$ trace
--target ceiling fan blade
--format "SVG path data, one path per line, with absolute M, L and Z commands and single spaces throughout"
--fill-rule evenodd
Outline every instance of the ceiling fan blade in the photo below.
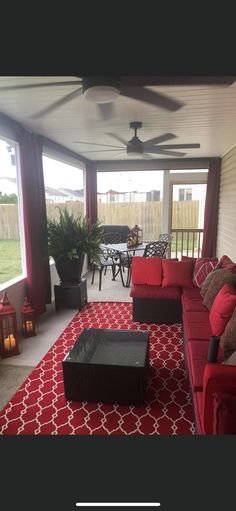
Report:
M 95 146 L 101 146 L 114 148 L 119 149 L 123 149 L 123 147 L 121 146 L 115 146 L 108 144 L 95 143 L 91 142 L 92 143 L 79 141 L 74 141 L 74 143 L 90 145 Z
M 182 75 L 178 76 L 157 76 L 124 76 L 120 78 L 121 85 L 128 86 L 162 86 L 168 85 L 173 86 L 198 85 L 229 85 L 233 84 L 236 78 L 235 76 L 186 76 Z
M 176 136 L 176 135 L 170 133 L 166 133 L 166 134 L 161 135 L 148 140 L 144 142 L 144 147 L 150 147 L 150 145 L 158 144 L 164 141 L 169 140 L 177 137 Z
M 149 150 L 150 153 L 161 154 L 166 155 L 179 157 L 180 156 L 185 156 L 186 153 L 183 153 L 174 151 L 170 151 L 157 147 L 156 148 L 150 149 Z
M 200 148 L 200 144 L 198 143 L 194 144 L 165 144 L 160 146 L 160 148 L 167 149 L 176 149 L 193 148 Z
M 82 88 L 79 88 L 71 93 L 56 101 L 49 106 L 43 109 L 30 117 L 33 119 L 36 119 L 41 118 L 45 115 L 51 112 L 57 108 L 65 104 L 76 97 L 82 95 Z
M 153 155 L 147 153 L 143 153 L 143 159 L 150 160 L 151 159 L 155 159 L 155 156 L 151 156 Z
M 97 106 L 97 108 L 99 112 L 99 114 L 103 121 L 104 120 L 108 120 L 112 119 L 115 115 L 115 111 L 113 103 L 98 103 Z
M 125 151 L 122 151 L 118 153 L 118 154 L 114 156 L 113 155 L 111 159 L 118 159 L 120 157 L 128 156 L 127 155 Z
M 120 136 L 116 134 L 112 133 L 105 133 L 108 135 L 112 137 L 116 140 L 117 140 L 121 143 L 126 146 L 127 144 L 127 142 Z
M 175 111 L 185 105 L 178 101 L 168 97 L 167 96 L 147 89 L 142 87 L 126 86 L 128 87 L 122 87 L 120 94 L 124 96 L 132 99 L 137 100 L 171 111 Z
M 106 152 L 113 152 L 120 151 L 120 148 L 116 148 L 118 149 L 105 149 L 91 150 L 85 151 L 80 149 L 81 153 L 87 153 L 85 154 L 89 153 Z
M 35 83 L 23 85 L 18 85 L 6 86 L 0 87 L 0 92 L 3 91 L 19 90 L 43 87 L 53 87 L 69 85 L 75 85 L 82 84 L 82 80 L 78 80 L 74 81 L 65 81 L 59 82 L 39 83 Z

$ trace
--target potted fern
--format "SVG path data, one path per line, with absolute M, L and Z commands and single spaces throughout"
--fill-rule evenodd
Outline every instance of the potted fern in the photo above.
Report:
M 85 254 L 88 255 L 89 260 L 94 261 L 99 261 L 100 247 L 103 236 L 103 229 L 99 221 L 90 226 L 85 216 L 79 215 L 77 218 L 68 212 L 67 208 L 62 209 L 58 206 L 59 212 L 59 220 L 48 220 L 47 224 L 48 230 L 48 242 L 49 254 L 54 260 L 59 277 L 62 284 L 78 284 L 81 280 Z

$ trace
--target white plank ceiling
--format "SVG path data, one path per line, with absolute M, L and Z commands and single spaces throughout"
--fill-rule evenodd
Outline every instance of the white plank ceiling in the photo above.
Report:
M 76 77 L 63 76 L 47 77 L 8 77 L 0 76 L 0 111 L 34 131 L 92 160 L 116 160 L 129 159 L 124 150 L 113 151 L 111 146 L 121 145 L 112 138 L 109 133 L 118 135 L 127 141 L 132 138 L 133 132 L 128 125 L 132 121 L 140 121 L 144 124 L 138 132 L 139 138 L 143 141 L 167 133 L 173 133 L 177 137 L 166 144 L 190 143 L 200 143 L 200 149 L 187 149 L 181 151 L 186 153 L 185 158 L 224 156 L 230 149 L 236 145 L 236 82 L 229 86 L 222 85 L 198 86 L 169 86 L 147 87 L 154 91 L 159 92 L 184 103 L 183 107 L 176 111 L 171 112 L 159 107 L 154 107 L 138 101 L 119 96 L 114 103 L 115 115 L 111 120 L 102 121 L 95 104 L 91 103 L 82 95 L 61 106 L 41 119 L 32 119 L 31 116 L 46 107 L 77 89 L 78 85 L 68 85 L 46 88 L 36 88 L 21 90 L 1 91 L 1 87 L 15 85 L 76 80 Z M 155 158 L 173 158 L 170 156 L 155 155 Z M 108 144 L 108 147 L 93 145 L 96 144 Z

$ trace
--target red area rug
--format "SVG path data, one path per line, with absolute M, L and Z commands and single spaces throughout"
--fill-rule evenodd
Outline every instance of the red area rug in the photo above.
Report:
M 173 435 L 194 434 L 194 430 L 191 400 L 185 376 L 183 356 L 182 327 L 178 324 L 173 325 L 139 324 L 132 321 L 132 303 L 104 302 L 88 303 L 82 311 L 76 314 L 68 326 L 45 356 L 32 372 L 11 400 L 0 413 L 0 434 L 5 435 L 107 435 L 111 434 L 142 435 L 156 434 L 161 435 Z M 83 329 L 91 327 L 95 328 L 130 329 L 138 329 L 150 331 L 150 367 L 148 385 L 146 393 L 145 407 L 110 405 L 99 403 L 75 402 L 65 400 L 62 369 L 62 361 Z

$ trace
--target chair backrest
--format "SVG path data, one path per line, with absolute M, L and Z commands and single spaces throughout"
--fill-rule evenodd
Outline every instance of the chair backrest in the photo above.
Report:
M 109 232 L 104 234 L 103 238 L 103 242 L 107 244 L 114 244 L 121 243 L 122 241 L 122 237 L 120 232 L 115 232 Z
M 115 264 L 113 263 L 119 264 L 120 260 L 120 253 L 115 249 L 113 249 L 109 247 L 101 247 L 100 262 L 107 265 L 110 264 Z
M 155 241 L 157 242 L 152 242 L 147 244 L 144 251 L 143 257 L 156 257 L 165 258 L 167 249 L 168 249 L 168 245 L 169 245 L 167 241 Z
M 157 240 L 161 241 L 165 241 L 169 243 L 170 244 L 173 238 L 174 237 L 170 234 L 168 233 L 162 233 L 159 235 L 159 239 Z
M 104 235 L 109 234 L 114 232 L 119 234 L 120 236 L 120 240 L 115 243 L 123 243 L 127 241 L 127 238 L 130 232 L 130 230 L 129 226 L 125 225 L 117 225 L 113 224 L 108 225 L 104 224 L 101 226 L 103 227 Z M 109 243 L 111 242 L 107 241 L 105 242 Z

